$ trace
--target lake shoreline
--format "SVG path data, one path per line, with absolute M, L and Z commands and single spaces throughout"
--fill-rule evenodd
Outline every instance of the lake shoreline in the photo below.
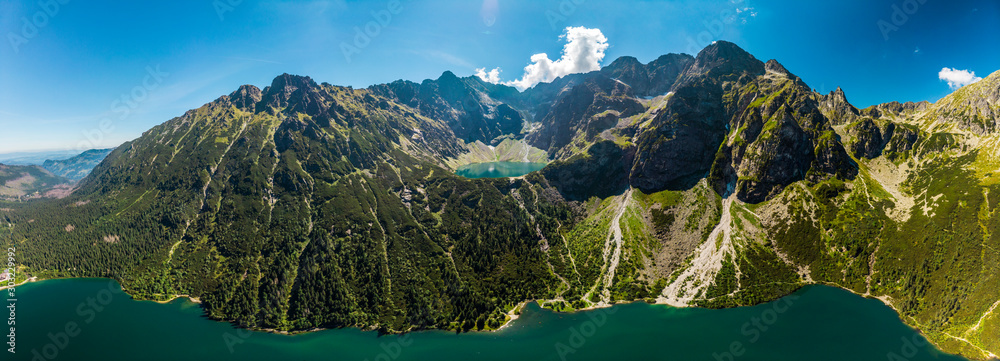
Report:
M 139 300 L 142 301 L 150 301 L 155 302 L 161 304 L 167 304 L 174 301 L 174 300 L 186 298 L 190 302 L 197 304 L 201 304 L 201 300 L 199 298 L 195 297 L 185 294 L 176 294 L 171 296 L 171 298 L 164 300 Z
M 889 295 L 875 296 L 867 293 L 863 294 L 837 284 L 836 283 L 814 283 L 816 284 L 839 288 L 868 299 L 878 300 L 894 311 L 902 323 L 906 325 L 919 334 L 939 351 L 949 354 L 953 354 L 942 349 L 939 344 L 932 339 L 929 334 L 925 332 L 922 328 L 911 324 L 907 322 L 903 319 L 904 316 L 900 310 L 893 304 Z M 995 361 L 1000 360 L 1000 356 L 994 354 L 990 351 L 981 348 L 973 344 L 966 339 L 956 337 L 946 333 L 943 334 L 966 344 L 981 352 L 985 357 L 981 360 Z M 919 323 L 911 317 L 910 320 L 914 323 Z
M 535 162 L 522 162 L 500 161 L 492 162 L 472 163 L 461 165 L 454 170 L 454 174 L 469 179 L 490 179 L 513 178 L 520 178 L 530 173 L 538 171 L 544 168 L 549 163 Z
M 9 288 L 15 288 L 29 283 L 34 282 L 44 281 L 45 279 L 40 280 L 36 277 L 32 277 L 30 278 L 25 280 L 20 283 L 17 283 L 12 286 L 11 285 L 7 285 L 0 287 L 0 291 L 5 290 Z
M 319 327 L 303 330 L 284 330 L 261 328 L 252 328 L 234 327 L 255 332 L 292 336 L 309 334 L 321 331 L 343 329 L 356 329 L 363 332 L 377 332 L 381 336 L 396 336 L 425 331 L 441 331 L 458 334 L 469 333 L 482 333 L 486 334 L 495 333 L 506 330 L 518 319 L 526 306 L 531 303 L 537 304 L 541 310 L 545 310 L 558 314 L 575 314 L 594 311 L 641 302 L 651 306 L 660 306 L 679 309 L 693 309 L 697 308 L 713 310 L 715 309 L 688 305 L 683 307 L 657 302 L 651 303 L 641 299 L 637 300 L 609 303 L 602 303 L 594 304 L 584 308 L 567 311 L 559 311 L 542 306 L 548 301 L 561 301 L 546 299 L 533 299 L 521 301 L 505 314 L 507 319 L 496 329 L 470 330 L 466 331 L 440 328 L 432 328 L 412 327 L 406 330 L 395 330 L 387 331 L 379 330 L 377 325 L 364 327 L 356 325 L 332 328 L 323 328 Z M 888 296 L 879 296 L 865 295 L 833 283 L 813 283 L 803 285 L 785 296 L 761 304 L 771 303 L 803 291 L 806 287 L 824 286 L 846 291 L 854 295 L 867 299 L 877 300 L 892 310 L 900 322 L 926 339 L 938 351 L 945 354 L 960 356 L 942 350 L 923 330 L 904 321 L 900 312 L 892 304 Z M 174 295 L 168 300 L 163 301 L 138 298 L 130 294 L 123 287 L 123 292 L 136 301 L 150 301 L 160 304 L 167 304 L 181 298 L 202 308 L 202 316 L 208 316 L 199 298 L 188 295 Z M 46 279 L 37 280 L 36 276 L 15 286 L 35 282 L 40 282 L 60 280 L 89 279 L 96 279 L 118 281 L 113 279 L 100 277 L 77 277 Z M 997 360 L 995 355 L 970 343 L 969 345 L 978 349 L 989 356 L 980 360 Z M 224 322 L 233 325 L 233 320 L 210 319 L 215 322 Z M 753 307 L 757 305 L 733 307 L 736 308 Z
M 292 331 L 241 328 L 205 317 L 204 307 L 190 307 L 190 298 L 177 295 L 164 307 L 126 301 L 135 299 L 125 293 L 112 292 L 122 301 L 106 311 L 111 317 L 100 316 L 101 323 L 134 328 L 138 319 L 158 320 L 161 325 L 149 332 L 124 332 L 117 336 L 137 345 L 150 338 L 169 338 L 163 342 L 175 343 L 187 335 L 204 334 L 185 341 L 194 345 L 204 344 L 219 355 L 232 355 L 230 345 L 249 359 L 268 359 L 264 355 L 301 355 L 299 345 L 314 344 L 309 359 L 320 358 L 330 351 L 318 340 L 351 340 L 344 344 L 377 353 L 408 346 L 412 340 L 431 340 L 447 347 L 458 347 L 471 356 L 481 348 L 472 346 L 488 344 L 496 347 L 490 360 L 501 360 L 504 355 L 556 355 L 560 348 L 552 348 L 553 344 L 581 345 L 579 337 L 587 340 L 587 350 L 576 354 L 575 360 L 606 360 L 614 351 L 603 351 L 622 346 L 622 355 L 633 355 L 629 359 L 645 355 L 644 347 L 660 346 L 693 359 L 726 350 L 730 341 L 752 346 L 751 338 L 739 336 L 742 324 L 773 310 L 771 306 L 738 307 L 721 310 L 712 310 L 700 307 L 677 307 L 652 303 L 649 299 L 595 305 L 586 309 L 560 309 L 560 305 L 541 300 L 526 300 L 512 306 L 505 314 L 512 316 L 496 329 L 465 332 L 436 328 L 410 328 L 400 332 L 377 331 L 378 326 L 319 328 Z M 801 299 L 775 327 L 767 341 L 752 347 L 757 358 L 805 354 L 811 349 L 837 348 L 834 336 L 845 332 L 867 339 L 879 340 L 873 344 L 858 343 L 843 354 L 878 356 L 887 351 L 899 352 L 899 337 L 920 337 L 919 333 L 901 321 L 897 313 L 842 288 L 828 285 L 809 285 L 792 293 Z M 39 286 L 33 283 L 24 296 L 52 304 L 47 307 L 26 308 L 27 315 L 40 331 L 61 327 L 67 320 L 82 317 L 71 307 L 82 299 L 113 286 L 106 278 L 77 279 L 61 278 L 63 282 Z M 934 361 L 940 354 L 940 360 L 969 361 L 942 352 L 928 344 L 919 348 L 921 356 L 909 359 L 913 361 Z M 817 332 L 816 344 L 785 350 L 778 346 L 787 340 L 801 339 L 804 343 L 803 332 Z M 857 317 L 829 319 L 828 323 L 815 321 L 828 319 L 823 313 L 857 313 Z M 273 352 L 250 351 L 264 344 Z M 623 333 L 632 332 L 628 342 L 616 338 Z M 431 349 L 422 346 L 412 351 L 419 355 Z M 162 327 L 172 327 L 182 332 L 161 332 Z M 49 317 L 47 309 L 64 316 Z M 595 334 L 596 329 L 606 327 L 605 331 Z M 177 298 L 187 298 L 181 302 L 174 302 Z M 837 358 L 818 358 L 829 361 Z M 509 347 L 516 340 L 517 347 Z M 363 359 L 369 351 L 362 351 Z

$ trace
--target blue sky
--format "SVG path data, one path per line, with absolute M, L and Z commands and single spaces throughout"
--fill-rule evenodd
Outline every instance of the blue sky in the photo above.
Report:
M 247 84 L 265 86 L 280 73 L 308 75 L 321 82 L 359 87 L 401 79 L 419 81 L 451 70 L 462 77 L 474 74 L 477 68 L 500 68 L 502 81 L 519 79 L 532 54 L 543 53 L 557 60 L 567 40 L 560 38 L 566 27 L 598 28 L 608 44 L 601 65 L 628 54 L 646 63 L 668 52 L 692 53 L 716 39 L 733 41 L 762 60 L 774 58 L 823 93 L 842 86 L 851 102 L 860 107 L 895 100 L 903 101 L 936 100 L 952 91 L 939 74 L 944 67 L 970 71 L 983 78 L 1000 68 L 1000 5 L 997 1 L 879 0 L 799 1 L 732 0 L 712 1 L 512 0 L 284 1 L 216 0 L 145 2 L 43 0 L 39 1 L 0 1 L 0 152 L 112 146 L 137 137 L 145 130 Z M 357 30 L 377 30 L 377 35 L 356 43 Z

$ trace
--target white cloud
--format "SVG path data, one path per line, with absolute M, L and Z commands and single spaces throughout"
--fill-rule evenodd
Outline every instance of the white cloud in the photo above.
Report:
M 567 27 L 564 34 L 559 37 L 566 40 L 561 56 L 558 60 L 552 61 L 546 53 L 533 54 L 530 59 L 531 63 L 524 68 L 524 75 L 518 80 L 504 82 L 503 84 L 523 90 L 532 87 L 541 82 L 549 82 L 566 75 L 600 70 L 600 63 L 605 55 L 605 51 L 609 46 L 607 39 L 598 28 L 572 27 Z M 487 73 L 484 68 L 477 70 L 476 75 L 485 81 L 500 83 L 499 75 L 500 69 L 496 68 Z
M 489 83 L 496 84 L 500 83 L 500 79 L 499 75 L 500 71 L 501 71 L 499 67 L 493 69 L 488 72 L 485 71 L 485 68 L 477 68 L 475 75 L 484 81 Z
M 957 89 L 981 80 L 983 78 L 975 76 L 975 73 L 967 70 L 959 70 L 945 67 L 938 74 L 940 80 L 948 81 L 947 82 L 950 88 Z
M 753 7 L 745 6 L 743 7 L 737 7 L 734 15 L 729 18 L 724 20 L 728 23 L 730 23 L 740 18 L 742 24 L 747 24 L 751 18 L 755 18 L 758 14 Z M 743 2 L 742 0 L 738 0 L 736 1 L 732 1 L 733 4 L 739 4 Z
M 559 77 L 571 74 L 599 70 L 601 61 L 605 55 L 605 51 L 609 46 L 607 39 L 600 30 L 596 28 L 592 29 L 583 27 L 567 27 L 564 34 L 559 37 L 567 40 L 560 59 L 553 61 L 549 59 L 547 54 L 541 53 L 533 55 L 530 59 L 532 63 L 524 68 L 525 73 L 521 79 L 505 83 L 521 90 L 529 88 L 541 82 L 550 82 Z

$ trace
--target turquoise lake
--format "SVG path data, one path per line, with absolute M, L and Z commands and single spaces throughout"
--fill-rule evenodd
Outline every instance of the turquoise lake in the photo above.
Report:
M 547 163 L 511 162 L 490 162 L 486 163 L 477 163 L 460 166 L 455 173 L 460 176 L 468 178 L 494 178 L 515 177 L 522 176 L 531 172 L 539 170 L 545 167 Z
M 6 353 L 2 360 L 177 360 L 359 360 L 465 360 L 768 360 L 887 360 L 889 354 L 906 355 L 905 360 L 964 360 L 941 352 L 926 344 L 917 332 L 903 324 L 894 312 L 877 300 L 867 299 L 839 289 L 822 286 L 809 286 L 782 300 L 752 307 L 713 310 L 633 303 L 610 308 L 566 314 L 555 313 L 530 303 L 519 318 L 499 332 L 458 334 L 440 331 L 423 331 L 400 336 L 384 336 L 355 329 L 337 329 L 290 336 L 234 329 L 230 324 L 206 319 L 199 305 L 180 299 L 167 304 L 132 300 L 115 282 L 103 279 L 69 279 L 31 283 L 17 288 L 17 355 Z

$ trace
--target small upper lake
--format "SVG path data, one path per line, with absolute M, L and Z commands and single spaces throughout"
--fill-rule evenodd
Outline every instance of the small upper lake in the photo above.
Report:
M 885 360 L 893 353 L 908 361 L 959 361 L 964 359 L 942 353 L 925 343 L 918 333 L 901 322 L 895 312 L 876 300 L 862 298 L 844 290 L 822 286 L 808 286 L 786 298 L 757 306 L 718 310 L 682 308 L 636 303 L 577 313 L 556 313 L 529 303 L 520 317 L 500 332 L 458 334 L 440 331 L 423 331 L 401 336 L 383 336 L 354 329 L 337 329 L 290 336 L 234 329 L 230 324 L 205 319 L 201 307 L 186 300 L 176 300 L 168 304 L 131 300 L 114 281 L 103 279 L 69 279 L 31 283 L 17 288 L 17 350 L 2 360 L 33 360 L 37 351 L 42 361 L 135 360 L 153 361 L 248 360 L 456 361 L 483 360 L 511 361 L 516 360 L 654 360 L 801 361 Z
M 477 163 L 460 166 L 455 173 L 460 176 L 468 178 L 493 178 L 516 177 L 522 176 L 531 172 L 539 170 L 545 167 L 548 163 L 514 162 L 490 162 L 486 163 Z

